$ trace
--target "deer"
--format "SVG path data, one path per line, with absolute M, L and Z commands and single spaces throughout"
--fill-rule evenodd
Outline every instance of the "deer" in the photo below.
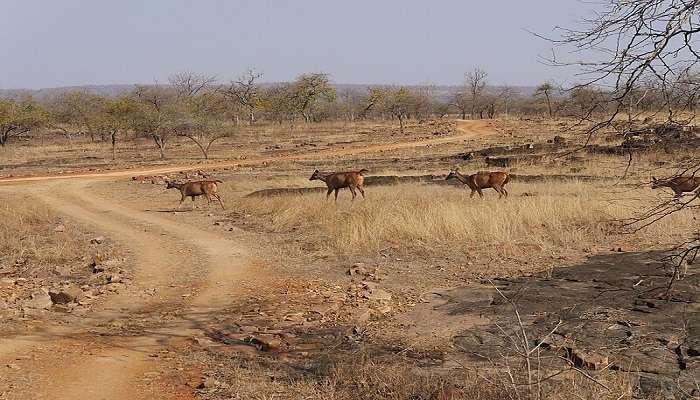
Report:
M 358 171 L 323 173 L 321 173 L 317 168 L 309 179 L 310 181 L 319 180 L 324 181 L 327 187 L 327 192 L 326 201 L 333 191 L 335 196 L 335 201 L 337 201 L 339 188 L 348 188 L 352 195 L 352 201 L 354 201 L 357 195 L 356 193 L 356 189 L 360 191 L 361 195 L 365 200 L 365 192 L 363 187 L 364 179 L 363 173 L 369 172 L 365 168 Z
M 222 199 L 217 192 L 218 188 L 217 183 L 224 183 L 220 180 L 212 180 L 192 181 L 184 183 L 178 183 L 168 180 L 166 183 L 166 189 L 177 188 L 181 194 L 181 199 L 177 208 L 180 209 L 180 208 L 187 197 L 191 197 L 194 210 L 194 205 L 195 197 L 205 195 L 210 205 L 212 201 L 212 197 L 219 201 L 222 209 L 225 209 Z
M 674 192 L 676 197 L 681 197 L 684 193 L 695 191 L 700 185 L 700 177 L 688 176 L 679 176 L 667 179 L 657 179 L 656 177 L 652 177 L 652 184 L 651 188 L 654 189 L 665 187 L 671 188 Z
M 471 199 L 477 192 L 482 199 L 484 197 L 481 189 L 492 188 L 499 193 L 499 199 L 503 197 L 507 197 L 508 193 L 504 186 L 509 182 L 510 178 L 509 173 L 498 171 L 496 172 L 480 171 L 475 174 L 467 176 L 460 173 L 458 168 L 456 167 L 450 171 L 445 180 L 456 179 L 470 187 L 471 191 L 470 196 Z

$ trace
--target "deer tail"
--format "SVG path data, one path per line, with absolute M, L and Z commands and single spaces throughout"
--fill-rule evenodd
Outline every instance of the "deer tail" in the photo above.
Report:
M 510 174 L 506 173 L 505 179 L 503 183 L 503 185 L 507 184 L 510 180 Z

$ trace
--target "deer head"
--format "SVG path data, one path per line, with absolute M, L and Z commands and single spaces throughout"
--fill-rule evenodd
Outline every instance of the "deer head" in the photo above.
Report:
M 312 175 L 309 179 L 310 181 L 317 180 L 322 180 L 322 176 L 319 170 L 317 169 L 315 169 Z
M 455 168 L 451 169 L 445 180 L 453 179 L 453 178 L 457 179 L 458 178 L 459 168 L 457 167 L 453 167 Z

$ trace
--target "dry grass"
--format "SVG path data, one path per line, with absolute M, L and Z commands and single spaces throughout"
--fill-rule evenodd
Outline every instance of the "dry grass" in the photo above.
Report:
M 0 269 L 12 271 L 28 264 L 33 268 L 44 265 L 58 265 L 75 260 L 85 254 L 86 242 L 80 233 L 70 225 L 62 223 L 59 218 L 42 205 L 33 204 L 24 199 L 16 197 L 10 198 L 6 197 L 7 201 L 0 205 Z M 59 232 L 54 230 L 59 225 L 64 225 L 64 232 Z
M 486 200 L 470 199 L 466 189 L 454 187 L 402 185 L 367 189 L 368 199 L 349 204 L 349 193 L 343 192 L 337 205 L 330 201 L 325 201 L 325 194 L 287 195 L 264 198 L 244 198 L 231 204 L 240 211 L 263 217 L 266 228 L 278 232 L 296 231 L 303 235 L 310 235 L 320 248 L 343 254 L 375 252 L 391 246 L 428 250 L 444 247 L 460 250 L 471 248 L 494 249 L 500 254 L 517 254 L 525 251 L 576 248 L 604 242 L 615 234 L 616 220 L 629 217 L 634 210 L 649 204 L 652 191 L 635 188 L 623 193 L 612 193 L 610 187 L 599 187 L 587 183 L 539 184 L 514 184 L 507 186 L 512 196 L 504 201 L 497 201 L 494 193 L 488 189 Z M 679 213 L 661 221 L 640 234 L 653 239 L 658 243 L 671 240 L 676 233 L 693 228 L 693 221 L 687 213 Z M 530 196 L 522 196 L 526 191 Z
M 369 399 L 386 400 L 470 400 L 537 399 L 566 400 L 574 398 L 621 400 L 632 398 L 632 385 L 625 377 L 606 372 L 595 375 L 596 382 L 605 384 L 608 389 L 573 371 L 546 381 L 529 391 L 528 387 L 520 385 L 512 386 L 508 378 L 501 376 L 504 372 L 485 367 L 473 372 L 465 369 L 458 369 L 440 372 L 415 365 L 415 361 L 397 356 L 376 357 L 360 351 L 352 357 L 340 356 L 317 357 L 311 365 L 291 366 L 283 363 L 250 361 L 228 356 L 207 361 L 218 363 L 219 368 L 213 376 L 222 383 L 219 390 L 199 393 L 202 398 L 207 400 L 237 398 L 244 399 L 281 399 L 338 400 Z

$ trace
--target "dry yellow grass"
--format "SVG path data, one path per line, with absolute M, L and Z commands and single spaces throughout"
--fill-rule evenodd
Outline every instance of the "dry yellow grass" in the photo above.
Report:
M 344 254 L 366 253 L 389 247 L 431 249 L 435 247 L 498 249 L 499 254 L 516 254 L 526 251 L 552 249 L 582 248 L 591 244 L 603 243 L 616 233 L 617 220 L 629 217 L 635 210 L 650 204 L 653 192 L 643 189 L 631 189 L 627 192 L 613 193 L 610 188 L 586 183 L 577 182 L 561 184 L 512 184 L 508 186 L 511 196 L 506 200 L 497 202 L 495 193 L 488 191 L 486 200 L 470 199 L 467 190 L 460 187 L 444 187 L 433 185 L 407 185 L 367 188 L 368 200 L 357 200 L 353 205 L 348 201 L 349 193 L 343 192 L 337 204 L 325 200 L 325 192 L 305 195 L 286 195 L 263 198 L 244 198 L 232 203 L 237 210 L 264 217 L 269 229 L 280 232 L 292 231 L 314 236 L 321 248 Z M 658 243 L 669 241 L 677 234 L 693 228 L 694 222 L 688 212 L 674 215 L 655 224 L 639 234 L 653 239 Z
M 29 203 L 25 200 L 18 197 L 6 198 L 7 201 L 0 205 L 0 269 L 11 269 L 26 264 L 34 266 L 55 264 L 59 265 L 84 255 L 85 240 L 71 225 L 64 225 L 64 232 L 58 232 L 54 229 L 62 223 L 58 217 L 50 212 L 45 206 Z

